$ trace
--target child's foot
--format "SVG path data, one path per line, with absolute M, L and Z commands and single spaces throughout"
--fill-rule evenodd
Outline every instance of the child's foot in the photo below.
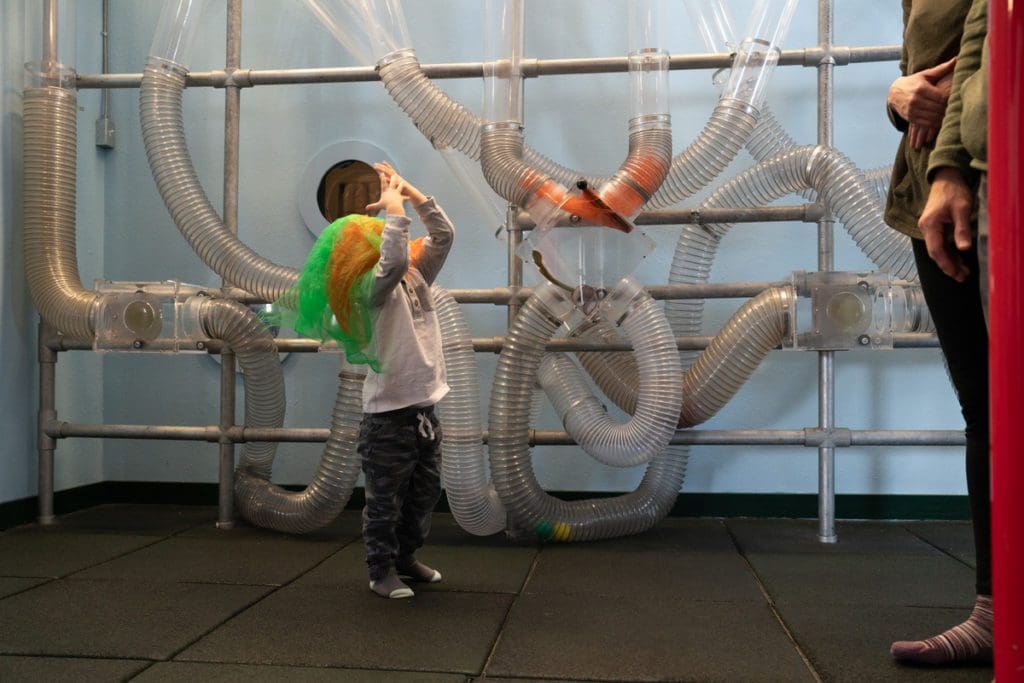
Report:
M 993 640 L 992 631 L 992 597 L 979 595 L 971 615 L 968 620 L 934 637 L 921 641 L 897 641 L 891 645 L 891 654 L 898 660 L 923 664 L 944 665 L 970 661 L 991 661 Z
M 397 570 L 399 575 L 411 581 L 423 583 L 436 583 L 442 581 L 442 576 L 440 572 L 418 561 L 413 560 L 411 564 L 398 565 Z
M 369 586 L 372 591 L 381 597 L 393 599 L 409 598 L 414 596 L 414 592 L 392 571 L 383 578 L 375 581 L 371 580 Z

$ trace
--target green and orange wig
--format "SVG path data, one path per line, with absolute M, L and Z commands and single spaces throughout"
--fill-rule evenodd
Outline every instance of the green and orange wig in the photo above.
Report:
M 373 334 L 370 298 L 374 269 L 379 260 L 384 220 L 360 214 L 351 214 L 335 221 L 325 228 L 312 247 L 295 285 L 273 304 L 273 312 L 265 317 L 268 323 L 291 327 L 302 336 L 322 341 L 337 340 L 350 364 L 368 364 L 376 373 L 382 370 L 379 359 L 372 354 L 371 345 Z M 423 242 L 421 238 L 410 242 L 410 268 L 416 264 L 423 248 Z

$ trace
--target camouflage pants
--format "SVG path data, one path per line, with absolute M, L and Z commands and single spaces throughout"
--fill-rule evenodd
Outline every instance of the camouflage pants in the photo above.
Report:
M 410 562 L 415 552 L 422 546 L 429 531 L 432 511 L 440 496 L 439 460 L 442 437 L 441 427 L 432 407 L 402 409 L 385 413 L 365 414 L 360 427 L 357 448 L 365 477 L 366 506 L 363 511 L 363 532 L 370 578 L 376 580 L 383 578 L 395 566 Z

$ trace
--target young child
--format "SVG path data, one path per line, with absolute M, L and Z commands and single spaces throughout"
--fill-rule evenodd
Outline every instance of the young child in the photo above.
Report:
M 386 217 L 380 243 L 380 255 L 369 284 L 369 313 L 373 332 L 367 355 L 379 361 L 370 365 L 363 390 L 363 417 L 357 445 L 365 478 L 366 505 L 363 512 L 363 529 L 371 591 L 385 598 L 408 598 L 414 593 L 402 579 L 417 582 L 440 582 L 441 573 L 414 558 L 429 530 L 432 510 L 440 497 L 439 461 L 442 433 L 433 405 L 448 393 L 439 325 L 429 289 L 444 263 L 454 237 L 453 224 L 432 197 L 427 197 L 397 174 L 388 163 L 373 165 L 380 175 L 381 199 L 367 206 L 368 214 L 383 209 Z M 426 239 L 410 243 L 404 204 L 409 201 L 429 233 Z

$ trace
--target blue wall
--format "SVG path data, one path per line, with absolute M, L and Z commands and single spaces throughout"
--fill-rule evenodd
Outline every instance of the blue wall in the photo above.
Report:
M 313 239 L 298 213 L 299 181 L 306 163 L 322 148 L 343 140 L 367 141 L 382 149 L 408 178 L 439 198 L 458 226 L 457 244 L 439 281 L 454 289 L 504 285 L 505 246 L 494 239 L 494 222 L 466 197 L 443 160 L 394 106 L 379 83 L 252 87 L 243 92 L 240 235 L 257 252 L 280 263 L 299 265 Z M 96 191 L 103 201 L 80 208 L 80 248 L 86 270 L 113 280 L 173 278 L 196 284 L 220 284 L 179 237 L 150 178 L 140 134 L 135 90 L 114 90 L 113 111 L 118 130 L 117 148 L 113 152 L 82 151 L 79 197 Z M 215 424 L 219 367 L 212 358 L 67 354 L 61 358 L 62 392 L 74 403 L 67 419 L 134 423 Z M 838 425 L 854 428 L 957 428 L 961 421 L 937 350 L 841 353 L 837 356 Z M 625 154 L 628 83 L 623 74 L 531 79 L 526 86 L 527 141 L 535 148 L 569 166 L 601 174 L 616 168 Z M 736 398 L 706 428 L 800 428 L 817 424 L 815 355 L 782 352 L 772 354 Z M 816 450 L 803 448 L 702 447 L 694 449 L 685 490 L 705 492 L 815 492 Z M 243 10 L 243 66 L 256 69 L 356 65 L 298 2 L 247 1 Z M 957 449 L 892 449 L 841 449 L 838 458 L 837 489 L 842 493 L 963 493 L 962 462 Z M 540 58 L 616 56 L 626 52 L 625 3 L 566 2 L 527 2 L 527 55 Z M 890 163 L 897 140 L 884 114 L 885 90 L 898 71 L 895 63 L 853 65 L 836 69 L 836 145 L 864 169 Z M 81 455 L 90 464 L 102 453 L 101 479 L 203 482 L 216 479 L 216 447 L 208 444 L 79 440 L 61 444 L 58 473 Z M 711 280 L 777 280 L 816 266 L 815 225 L 802 224 L 739 225 L 723 241 Z M 482 10 L 476 0 L 456 0 L 444 3 L 405 3 L 412 40 L 423 63 L 475 61 L 482 57 Z M 214 206 L 221 205 L 223 91 L 199 88 L 185 93 L 186 123 L 193 160 Z M 327 426 L 338 363 L 336 356 L 294 354 L 285 361 L 289 426 Z M 605 468 L 574 448 L 547 447 L 534 449 L 534 465 L 545 488 L 564 490 L 625 490 L 633 487 L 642 472 Z M 787 66 L 777 71 L 767 100 L 792 136 L 804 144 L 816 141 L 816 70 Z M 141 72 L 161 2 L 113 2 L 111 70 Z M 901 12 L 892 2 L 837 3 L 836 44 L 856 46 L 899 43 Z M 671 73 L 675 150 L 681 150 L 704 125 L 717 97 L 708 72 Z M 212 2 L 189 64 L 196 71 L 218 68 L 224 61 L 224 7 Z M 276 482 L 306 483 L 320 454 L 319 445 L 286 445 L 275 464 Z M 664 283 L 676 238 L 673 229 L 655 228 L 649 232 L 659 246 L 637 272 L 643 282 Z M 679 3 L 670 4 L 670 52 L 704 52 Z M 501 335 L 504 330 L 504 310 L 490 305 L 466 306 L 473 336 Z M 806 0 L 797 11 L 787 48 L 816 45 L 816 3 Z M 481 89 L 479 80 L 443 81 L 442 88 L 471 109 L 480 111 Z M 837 268 L 864 269 L 871 267 L 844 233 L 837 229 Z M 97 71 L 98 43 L 80 15 L 80 71 Z M 713 334 L 741 302 L 709 302 L 705 332 Z M 32 455 L 0 456 L 0 471 L 25 479 Z M 84 92 L 79 126 L 91 132 L 98 93 Z M 19 341 L 3 337 L 4 368 L 8 353 L 31 358 L 27 332 Z M 481 354 L 484 404 L 496 359 Z M 0 490 L 0 501 L 33 493 L 30 483 Z M 735 23 L 742 27 L 752 2 L 732 2 Z M 11 232 L 5 219 L 3 255 L 6 264 Z M 742 152 L 729 174 L 751 165 Z M 18 381 L 31 393 L 30 366 Z M 11 308 L 4 294 L 4 329 Z M 23 396 L 4 393 L 5 406 Z M 539 426 L 555 427 L 550 415 Z
M 25 62 L 37 58 L 38 36 L 26 37 L 27 16 L 38 16 L 39 8 L 18 0 L 0 4 L 0 73 L 2 77 L 0 139 L 0 213 L 3 228 L 0 249 L 0 363 L 4 379 L 0 386 L 0 428 L 4 437 L 0 449 L 0 501 L 24 498 L 36 494 L 35 426 L 38 401 L 36 353 L 36 327 L 38 320 L 25 285 L 22 249 L 21 211 L 21 95 Z M 102 272 L 104 169 L 104 160 L 93 145 L 93 124 L 98 108 L 99 92 L 82 92 L 79 96 L 78 210 L 78 256 L 83 283 L 88 287 Z M 85 422 L 103 421 L 102 382 L 102 359 L 92 354 L 62 355 L 57 367 L 57 408 L 60 418 Z M 55 482 L 57 490 L 104 480 L 101 441 L 73 441 L 59 444 Z M 61 55 L 61 59 L 75 64 L 80 71 L 94 72 L 100 68 L 99 43 L 100 15 L 98 3 L 81 3 L 77 10 L 77 55 Z
M 24 60 L 21 9 L 18 3 L 2 3 L 0 7 L 0 124 L 0 224 L 3 228 L 0 243 L 0 367 L 4 376 L 0 386 L 0 430 L 5 436 L 0 452 L 0 501 L 27 496 L 35 490 L 35 470 L 29 455 L 34 443 L 33 417 L 36 398 L 34 391 L 34 330 L 32 309 L 24 285 L 24 270 L 22 266 L 20 230 L 16 227 L 20 221 L 21 109 L 20 82 L 21 64 Z

